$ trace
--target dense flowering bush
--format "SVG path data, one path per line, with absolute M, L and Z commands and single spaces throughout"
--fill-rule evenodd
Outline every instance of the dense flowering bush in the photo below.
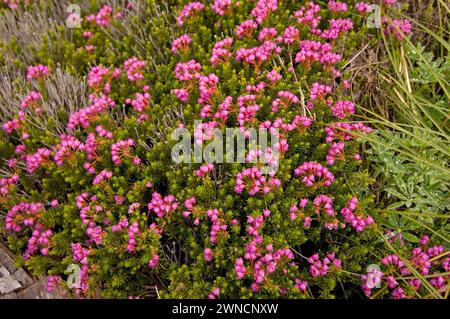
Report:
M 148 296 L 147 287 L 157 287 L 161 297 L 188 298 L 294 298 L 360 296 L 372 294 L 376 283 L 385 281 L 392 297 L 414 297 L 414 291 L 422 288 L 420 282 L 397 283 L 395 278 L 418 270 L 424 273 L 448 271 L 448 257 L 439 263 L 445 247 L 414 248 L 408 268 L 397 256 L 387 256 L 380 260 L 371 252 L 381 244 L 379 234 L 384 232 L 379 213 L 372 208 L 373 197 L 368 189 L 372 179 L 361 165 L 364 148 L 358 137 L 372 133 L 371 127 L 357 121 L 357 101 L 352 100 L 346 66 L 368 30 L 363 22 L 370 9 L 364 2 L 293 2 L 280 0 L 224 1 L 215 0 L 198 2 L 170 1 L 172 11 L 177 13 L 170 30 L 152 29 L 158 48 L 152 48 L 155 40 L 143 51 L 135 49 L 143 44 L 130 35 L 112 45 L 106 37 L 123 26 L 121 20 L 137 14 L 130 5 L 120 9 L 104 5 L 86 17 L 80 29 L 73 30 L 72 46 L 80 48 L 63 65 L 86 76 L 90 102 L 70 112 L 62 111 L 57 120 L 65 121 L 63 132 L 31 125 L 33 118 L 50 116 L 40 106 L 48 97 L 47 83 L 58 66 L 49 59 L 27 69 L 27 95 L 3 125 L 1 155 L 7 164 L 2 170 L 0 202 L 6 214 L 4 223 L 10 248 L 21 253 L 29 268 L 49 275 L 48 290 L 63 284 L 70 263 L 80 266 L 79 283 L 73 290 L 79 297 L 115 297 Z M 187 128 L 194 136 L 193 143 L 204 149 L 215 138 L 213 128 L 237 127 L 248 136 L 250 128 L 264 128 L 278 134 L 279 140 L 275 145 L 249 152 L 245 163 L 175 163 L 171 157 L 171 149 L 178 141 L 169 139 L 175 128 Z M 412 31 L 407 20 L 397 20 L 388 15 L 382 19 L 387 31 L 400 41 Z M 275 151 L 280 155 L 276 170 L 267 174 L 255 159 L 273 156 Z M 428 278 L 426 284 L 441 289 L 448 280 L 448 274 Z M 379 262 L 382 270 L 367 273 L 367 265 Z M 386 13 L 395 14 L 386 1 Z M 110 44 L 118 49 L 114 53 L 108 52 Z M 202 124 L 194 127 L 194 120 L 202 119 Z

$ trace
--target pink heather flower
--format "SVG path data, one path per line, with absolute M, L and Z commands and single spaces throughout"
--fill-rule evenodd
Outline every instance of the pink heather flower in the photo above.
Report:
M 7 212 L 5 219 L 5 226 L 6 230 L 17 232 L 21 231 L 23 226 L 32 226 L 38 213 L 45 210 L 43 203 L 32 203 L 22 202 L 15 205 Z
M 232 57 L 231 48 L 233 41 L 232 37 L 228 37 L 220 41 L 215 44 L 212 50 L 210 62 L 214 65 L 218 65 L 220 63 L 224 63 L 226 62 Z
M 372 9 L 370 5 L 364 2 L 360 2 L 355 5 L 355 7 L 356 11 L 360 13 L 366 13 L 371 12 Z
M 162 198 L 162 195 L 156 192 L 155 192 L 153 193 L 152 194 L 152 199 L 148 206 L 149 211 L 155 212 L 154 213 L 158 216 L 156 217 L 162 218 L 166 215 L 169 215 L 178 208 L 178 203 L 176 200 L 175 196 L 171 195 L 166 196 Z
M 113 233 L 118 232 L 122 230 L 127 228 L 129 225 L 128 219 L 126 217 L 122 219 L 121 219 L 118 224 L 112 226 L 112 231 Z
M 128 157 L 132 157 L 131 154 L 131 149 L 135 144 L 134 140 L 130 139 L 125 140 L 119 141 L 111 145 L 111 158 L 114 164 L 118 166 L 119 166 L 123 163 L 122 159 Z
M 277 39 L 277 30 L 274 28 L 268 28 L 266 27 L 261 30 L 258 36 L 258 40 L 259 42 L 263 42 L 269 40 Z
M 147 64 L 145 61 L 141 61 L 136 57 L 132 57 L 124 62 L 123 66 L 127 74 L 128 79 L 133 82 L 144 79 L 144 75 L 142 73 L 145 68 Z
M 137 234 L 139 234 L 138 222 L 136 221 L 134 222 L 133 222 L 129 228 L 128 233 L 128 242 L 127 251 L 130 252 L 134 252 L 136 246 L 136 242 L 135 239 Z
M 151 96 L 149 93 L 145 92 L 143 93 L 136 93 L 135 95 L 135 99 L 126 99 L 126 103 L 131 105 L 136 111 L 140 113 L 147 109 L 150 105 L 151 101 Z
M 353 29 L 353 23 L 351 19 L 332 19 L 329 21 L 330 27 L 322 32 L 321 37 L 325 39 L 335 39 Z
M 180 51 L 180 50 L 185 51 L 189 49 L 189 45 L 192 41 L 191 37 L 187 34 L 185 34 L 177 38 L 172 42 L 172 46 L 171 51 L 174 53 Z
M 91 124 L 91 121 L 94 121 L 98 115 L 107 111 L 110 107 L 114 107 L 116 105 L 114 101 L 110 98 L 104 95 L 99 96 L 95 96 L 91 95 L 90 97 L 92 102 L 92 104 L 86 107 L 79 110 L 71 115 L 68 122 L 67 127 L 72 130 L 79 126 L 86 128 Z
M 388 6 L 392 6 L 396 4 L 397 2 L 397 0 L 383 0 L 383 3 Z
M 212 260 L 213 258 L 212 250 L 209 248 L 205 248 L 204 252 L 204 256 L 205 260 L 206 261 L 208 262 Z
M 19 119 L 14 119 L 10 121 L 3 124 L 2 127 L 5 132 L 9 134 L 10 134 L 15 130 L 19 129 L 21 123 Z
M 50 204 L 52 208 L 54 208 L 58 206 L 59 204 L 58 200 L 57 199 L 53 199 L 55 200 L 52 200 Z
M 191 2 L 184 6 L 180 13 L 179 14 L 176 19 L 178 26 L 182 26 L 186 21 L 186 19 L 191 17 L 197 14 L 195 13 L 204 9 L 204 5 L 202 3 L 198 2 Z
M 107 170 L 103 170 L 97 175 L 96 175 L 93 181 L 93 185 L 97 185 L 104 181 L 105 180 L 109 180 L 113 175 L 113 173 Z
M 345 143 L 343 142 L 336 142 L 338 143 L 333 143 L 328 151 L 326 158 L 329 165 L 333 165 L 336 159 L 344 159 L 345 157 L 344 153 Z
M 281 106 L 286 109 L 292 104 L 296 104 L 299 103 L 299 98 L 291 92 L 289 91 L 279 91 L 277 94 L 278 98 L 273 101 L 272 104 L 272 112 L 276 112 L 278 111 L 278 107 Z
M 281 186 L 281 182 L 279 179 L 270 177 L 267 179 L 265 175 L 263 175 L 259 168 L 255 165 L 254 167 L 246 169 L 236 175 L 236 183 L 234 189 L 236 193 L 241 193 L 244 189 L 248 190 L 249 195 L 253 196 L 260 192 L 266 193 L 270 192 L 273 188 Z
M 199 90 L 200 96 L 198 100 L 199 105 L 204 105 L 209 103 L 212 97 L 217 93 L 218 93 L 217 85 L 219 81 L 219 78 L 213 73 L 210 74 L 206 76 L 200 76 L 199 79 Z
M 278 54 L 282 52 L 282 48 L 277 46 L 277 44 L 273 41 L 266 41 L 259 46 L 250 48 L 239 48 L 236 52 L 236 61 L 243 62 L 254 65 L 258 67 L 265 61 L 266 61 L 274 54 Z
M 352 228 L 354 228 L 357 232 L 361 232 L 362 231 L 369 225 L 373 224 L 374 222 L 373 218 L 369 215 L 368 214 L 366 218 L 361 214 L 356 214 L 353 212 L 357 209 L 358 201 L 356 197 L 352 197 L 348 202 L 346 207 L 342 208 L 341 213 L 341 214 L 344 218 L 345 221 L 350 224 Z
M 319 14 L 319 13 L 321 9 L 319 5 L 317 5 L 312 1 L 310 1 L 307 6 L 308 7 L 303 6 L 297 11 L 294 13 L 294 17 L 297 18 L 297 22 L 303 25 L 312 27 L 311 28 L 311 33 L 315 34 L 316 33 L 318 29 L 318 25 L 322 17 Z
M 259 24 L 260 24 L 268 17 L 271 12 L 276 10 L 278 6 L 278 1 L 276 0 L 258 0 L 258 1 L 255 7 L 251 12 L 251 15 L 255 18 L 258 23 Z
M 82 35 L 83 35 L 84 38 L 88 39 L 92 37 L 93 37 L 94 33 L 93 35 L 93 32 L 89 31 L 84 31 Z
M 305 281 L 299 280 L 301 279 L 296 278 L 295 281 L 294 287 L 302 292 L 306 292 L 306 291 L 308 287 L 308 283 Z
M 273 70 L 268 73 L 267 74 L 266 76 L 269 81 L 274 82 L 281 80 L 282 78 L 281 74 L 278 73 L 277 70 Z
M 399 41 L 403 40 L 404 36 L 410 35 L 412 32 L 412 27 L 411 22 L 407 19 L 393 19 L 391 24 L 387 29 L 387 31 L 393 33 Z
M 333 115 L 340 119 L 343 119 L 347 117 L 347 115 L 350 115 L 355 113 L 355 105 L 353 102 L 344 100 L 338 100 L 334 105 L 331 110 Z
M 153 256 L 149 262 L 149 267 L 153 269 L 156 268 L 159 262 L 160 258 L 159 256 L 155 254 L 154 256 L 153 254 Z
M 173 89 L 172 92 L 179 100 L 185 103 L 188 102 L 189 96 L 189 92 L 185 89 Z
M 219 297 L 221 291 L 220 288 L 214 288 L 208 296 L 208 299 L 217 299 L 215 298 Z
M 347 4 L 345 4 L 345 3 L 332 0 L 329 0 L 328 3 L 328 7 L 330 11 L 335 12 L 343 12 L 347 11 Z
M 51 293 L 52 292 L 53 292 L 55 288 L 56 288 L 58 284 L 61 280 L 61 277 L 54 275 L 52 275 L 47 277 L 47 292 Z
M 314 185 L 314 184 L 319 185 L 330 186 L 334 180 L 334 177 L 332 173 L 328 171 L 328 169 L 324 167 L 320 164 L 315 162 L 305 162 L 300 166 L 296 168 L 294 172 L 296 176 L 303 176 L 302 181 L 308 188 Z
M 325 66 L 331 66 L 335 64 L 341 60 L 342 56 L 338 54 L 332 52 L 331 44 L 327 43 L 323 43 L 315 41 L 309 40 L 304 40 L 300 42 L 300 51 L 296 54 L 295 59 L 295 63 L 303 63 L 309 65 L 316 61 Z
M 258 26 L 256 22 L 252 20 L 246 20 L 241 23 L 241 24 L 237 26 L 236 33 L 237 37 L 241 39 L 242 38 L 246 37 L 250 37 L 252 35 L 253 31 L 254 30 L 258 28 Z
M 324 260 L 320 260 L 319 256 L 317 253 L 313 255 L 307 260 L 310 265 L 310 272 L 313 277 L 325 276 L 329 272 L 330 268 L 340 268 L 341 266 L 341 262 L 339 259 L 335 258 L 335 254 L 333 253 L 329 253 L 322 259 Z
M 283 38 L 283 42 L 288 45 L 290 45 L 299 40 L 299 37 L 300 33 L 298 29 L 292 26 L 288 26 L 284 31 Z
M 21 101 L 20 108 L 24 109 L 29 108 L 37 109 L 40 107 L 39 106 L 38 102 L 42 99 L 42 95 L 38 92 L 34 91 L 32 91 Z
M 352 136 L 351 131 L 356 131 L 361 134 L 369 134 L 374 130 L 367 126 L 362 123 L 352 123 L 338 122 L 324 128 L 327 135 L 326 139 L 326 143 L 330 143 L 336 139 L 344 141 L 348 141 L 355 138 L 357 137 L 353 135 Z
M 48 75 L 49 75 L 50 71 L 49 68 L 43 65 L 38 65 L 36 66 L 29 66 L 27 70 L 27 80 L 37 79 L 41 79 Z
M 244 278 L 246 273 L 246 269 L 244 265 L 244 262 L 242 258 L 238 258 L 235 263 L 235 267 L 234 268 L 238 279 L 242 279 Z
M 179 81 L 190 81 L 194 79 L 198 79 L 201 75 L 200 72 L 202 68 L 202 67 L 199 63 L 194 60 L 191 60 L 185 63 L 178 63 L 176 66 L 175 71 L 175 75 Z
M 88 16 L 87 19 L 88 22 L 93 22 L 99 26 L 102 27 L 107 27 L 110 25 L 113 18 L 112 16 L 113 10 L 111 6 L 107 5 L 105 5 L 96 14 Z
M 51 154 L 51 151 L 45 148 L 39 148 L 34 154 L 30 154 L 25 156 L 25 160 L 27 171 L 30 175 L 31 174 L 37 169 L 47 162 Z
M 208 164 L 200 166 L 200 167 L 196 172 L 196 176 L 201 177 L 203 177 L 207 175 L 208 173 L 213 171 L 214 169 L 214 164 L 210 163 L 208 163 Z
M 211 8 L 214 11 L 219 15 L 222 16 L 226 13 L 230 12 L 232 1 L 230 0 L 215 0 Z
M 216 244 L 217 242 L 217 236 L 220 234 L 226 233 L 227 228 L 228 226 L 224 223 L 220 213 L 217 209 L 211 209 L 206 212 L 207 215 L 209 219 L 212 223 L 209 240 L 211 244 Z
M 194 136 L 196 144 L 201 145 L 206 141 L 211 140 L 215 135 L 214 129 L 218 127 L 219 124 L 215 121 L 211 121 L 211 122 L 200 123 L 195 129 L 194 134 Z
M 85 145 L 78 140 L 75 136 L 62 134 L 60 137 L 60 143 L 55 146 L 55 151 L 54 160 L 57 166 L 60 166 L 64 164 L 65 160 L 70 160 L 76 152 L 85 150 Z

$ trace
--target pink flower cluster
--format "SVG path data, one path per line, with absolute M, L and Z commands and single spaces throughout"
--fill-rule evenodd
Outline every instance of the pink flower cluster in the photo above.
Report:
M 214 164 L 210 163 L 203 165 L 196 171 L 196 176 L 201 177 L 207 176 L 206 175 L 214 170 Z
M 330 186 L 334 180 L 334 177 L 332 173 L 328 171 L 328 169 L 324 167 L 320 164 L 316 162 L 305 162 L 300 166 L 296 168 L 294 172 L 296 176 L 303 176 L 302 181 L 307 187 L 311 187 L 316 184 L 319 185 Z
M 190 81 L 194 79 L 197 79 L 202 75 L 198 72 L 200 72 L 202 67 L 200 63 L 199 63 L 194 60 L 191 60 L 185 63 L 178 63 L 175 68 L 175 75 L 179 81 Z
M 132 57 L 124 62 L 123 67 L 127 74 L 127 78 L 131 81 L 133 82 L 144 79 L 143 71 L 145 68 L 147 64 L 145 61 L 141 61 L 136 57 Z
M 127 250 L 128 252 L 132 252 L 135 250 L 136 244 L 136 240 L 135 242 L 136 237 L 139 233 L 138 223 L 139 222 L 135 221 L 130 225 L 128 232 L 128 243 Z
M 86 107 L 79 110 L 71 115 L 68 122 L 67 127 L 70 129 L 74 129 L 79 126 L 81 126 L 84 128 L 88 128 L 92 119 L 93 121 L 97 115 L 106 111 L 111 107 L 113 107 L 117 104 L 109 97 L 102 95 L 97 97 L 97 96 L 92 95 L 90 96 L 92 104 Z
M 338 100 L 333 106 L 331 110 L 333 115 L 340 119 L 344 119 L 348 116 L 346 115 L 354 114 L 355 112 L 355 105 L 353 102 L 345 100 Z
M 218 92 L 217 84 L 219 83 L 219 78 L 213 73 L 210 74 L 206 76 L 200 76 L 199 79 L 199 90 L 200 96 L 198 100 L 199 105 L 204 105 L 210 102 L 211 98 Z
M 130 104 L 136 111 L 140 113 L 147 109 L 150 105 L 151 101 L 151 95 L 147 92 L 143 92 L 145 93 L 136 93 L 135 95 L 135 99 L 131 99 L 129 98 L 125 100 L 126 104 Z M 145 89 L 147 88 L 146 86 Z
M 163 218 L 164 216 L 169 215 L 178 208 L 178 203 L 176 200 L 175 196 L 171 195 L 168 195 L 164 197 L 160 194 L 156 192 L 152 192 L 152 199 L 150 203 L 148 203 L 148 208 L 149 210 L 154 212 L 159 218 Z
M 47 277 L 47 292 L 51 293 L 52 292 L 54 291 L 58 284 L 61 280 L 61 277 L 56 275 L 51 275 Z
M 328 151 L 327 156 L 326 154 L 326 159 L 329 165 L 333 165 L 336 159 L 341 159 L 341 160 L 345 159 L 344 151 L 345 145 L 345 143 L 343 142 L 336 142 L 338 143 L 333 143 Z
M 278 1 L 276 0 L 258 0 L 258 1 L 255 8 L 251 11 L 251 15 L 255 18 L 258 23 L 260 24 L 268 17 L 271 12 L 276 10 L 278 6 Z
M 232 3 L 232 0 L 215 0 L 211 7 L 211 9 L 217 13 L 218 15 L 222 16 L 230 11 Z
M 155 254 L 155 256 L 154 254 L 149 262 L 149 267 L 153 269 L 156 268 L 159 262 L 160 258 L 159 256 Z
M 282 48 L 278 46 L 275 42 L 271 41 L 266 41 L 259 46 L 251 48 L 239 48 L 236 52 L 236 60 L 240 62 L 242 61 L 248 64 L 251 64 L 257 67 L 259 67 L 263 62 L 268 60 L 273 54 L 279 54 L 282 52 Z
M 112 178 L 113 174 L 112 172 L 105 169 L 104 169 L 97 175 L 95 177 L 92 184 L 94 185 L 98 185 L 104 181 L 109 179 Z
M 299 41 L 300 33 L 300 32 L 296 27 L 292 26 L 288 26 L 284 31 L 283 38 L 283 42 L 288 45 L 290 45 L 298 41 Z
M 230 52 L 233 41 L 232 37 L 228 37 L 216 43 L 212 49 L 210 62 L 214 65 L 218 65 L 220 63 L 224 63 L 228 61 L 232 56 L 232 53 Z
M 86 18 L 88 22 L 95 22 L 98 26 L 103 27 L 108 27 L 111 23 L 113 16 L 112 18 L 113 8 L 109 5 L 105 5 L 99 10 L 97 14 L 91 15 Z
M 173 40 L 171 50 L 174 53 L 180 51 L 185 51 L 189 49 L 189 45 L 192 41 L 191 37 L 187 34 L 185 34 Z
M 211 244 L 216 244 L 217 242 L 217 235 L 226 233 L 227 227 L 227 226 L 224 221 L 220 216 L 221 215 L 218 209 L 212 209 L 207 211 L 207 215 L 209 219 L 212 223 L 210 232 L 210 236 L 209 240 Z
M 354 195 L 348 202 L 346 207 L 342 208 L 341 213 L 341 214 L 344 218 L 344 220 L 348 223 L 358 232 L 359 232 L 363 231 L 366 227 L 374 223 L 374 222 L 373 218 L 369 215 L 367 217 L 363 217 L 362 214 L 355 215 L 354 211 L 357 209 L 358 201 L 357 199 Z
M 32 226 L 35 222 L 35 220 L 39 217 L 39 213 L 45 209 L 43 203 L 33 203 L 21 202 L 21 203 L 14 205 L 8 212 L 5 218 L 5 228 L 10 231 L 19 232 L 23 229 L 21 225 L 28 227 Z
M 194 207 L 196 203 L 196 198 L 194 197 L 192 197 L 185 200 L 184 205 L 186 209 L 187 210 L 183 211 L 183 215 L 186 219 L 187 218 L 192 214 L 194 214 L 195 219 L 193 223 L 195 225 L 199 225 L 200 222 L 198 214 L 195 210 Z
M 84 144 L 79 141 L 75 136 L 64 134 L 60 136 L 60 143 L 55 146 L 55 151 L 54 160 L 58 167 L 64 164 L 64 159 L 69 158 L 73 155 L 78 151 L 81 151 L 85 149 Z
M 345 3 L 332 0 L 329 0 L 328 3 L 328 7 L 330 11 L 335 12 L 343 12 L 347 11 L 347 4 Z
M 46 76 L 49 75 L 50 71 L 48 67 L 40 64 L 40 65 L 33 66 L 29 66 L 27 69 L 27 80 L 38 79 L 42 79 Z
M 253 196 L 260 192 L 266 193 L 270 192 L 273 188 L 281 186 L 281 182 L 279 179 L 271 177 L 270 176 L 268 180 L 266 177 L 257 166 L 253 166 L 255 167 L 245 169 L 244 171 L 240 172 L 236 175 L 236 184 L 234 189 L 236 193 L 241 193 L 244 189 L 248 190 L 249 195 Z
M 176 19 L 178 26 L 182 26 L 186 20 L 186 19 L 191 17 L 196 14 L 195 13 L 204 9 L 204 5 L 200 2 L 191 2 L 184 6 L 180 13 L 179 14 Z
M 275 69 L 269 72 L 268 72 L 266 76 L 268 80 L 272 82 L 276 82 L 282 79 L 282 75 L 277 72 Z
M 255 21 L 251 20 L 246 20 L 237 26 L 236 33 L 237 37 L 241 39 L 245 37 L 250 37 L 252 34 L 254 29 L 255 31 L 258 27 L 257 23 Z
M 185 89 L 173 89 L 172 92 L 179 100 L 186 103 L 187 101 L 188 103 L 189 96 L 189 92 Z
M 88 86 L 93 89 L 103 91 L 104 94 L 109 94 L 110 90 L 111 80 L 120 76 L 121 70 L 117 68 L 113 70 L 111 70 L 108 68 L 100 66 L 95 66 L 89 71 L 88 76 Z
M 244 126 L 245 123 L 248 122 L 252 123 L 254 120 L 259 109 L 259 105 L 255 103 L 256 97 L 256 96 L 252 94 L 250 95 L 245 95 L 239 96 L 237 100 L 237 104 L 239 108 L 239 112 L 237 116 L 237 120 L 240 126 Z
M 135 145 L 135 141 L 131 139 L 126 139 L 128 140 L 122 140 L 115 143 L 111 145 L 111 158 L 114 164 L 118 166 L 119 166 L 123 163 L 123 159 L 128 157 L 132 157 L 130 148 Z M 140 163 L 140 159 L 138 157 L 134 157 L 133 159 L 133 163 L 137 165 Z
M 324 260 L 320 260 L 319 256 L 320 255 L 316 253 L 310 257 L 307 260 L 310 265 L 310 272 L 313 277 L 324 276 L 330 271 L 341 267 L 341 260 L 336 258 L 334 253 L 327 253 L 327 255 L 322 259 Z
M 34 108 L 39 115 L 42 111 L 39 106 L 38 102 L 42 99 L 42 95 L 38 92 L 34 91 L 32 91 L 21 101 L 21 105 L 19 106 L 23 109 L 30 108 Z
M 318 25 L 322 17 L 318 15 L 321 9 L 319 5 L 317 5 L 312 1 L 310 1 L 307 6 L 308 7 L 303 6 L 297 11 L 294 13 L 294 17 L 297 19 L 298 23 L 311 27 L 311 31 L 314 35 L 318 29 Z
M 112 226 L 111 231 L 114 233 L 118 232 L 124 229 L 128 228 L 129 224 L 128 219 L 125 217 L 120 220 L 118 224 Z
M 26 249 L 22 257 L 26 260 L 28 259 L 39 249 L 42 255 L 47 256 L 49 252 L 50 242 L 49 238 L 51 237 L 53 233 L 50 229 L 44 229 L 44 226 L 38 223 L 36 224 L 31 236 L 28 240 Z
M 335 64 L 341 60 L 342 56 L 338 54 L 333 52 L 331 44 L 327 43 L 322 43 L 317 41 L 309 40 L 304 40 L 300 42 L 300 51 L 296 54 L 295 59 L 295 63 L 303 63 L 307 65 L 310 65 L 316 61 L 325 66 L 330 66 Z
M 325 128 L 325 132 L 327 135 L 326 139 L 326 143 L 330 143 L 336 139 L 346 141 L 348 141 L 356 137 L 350 131 L 355 131 L 361 134 L 369 134 L 374 130 L 367 126 L 362 123 L 353 123 L 337 122 Z
M 25 160 L 27 171 L 30 175 L 31 174 L 45 163 L 46 163 L 51 155 L 51 151 L 49 149 L 45 148 L 38 148 L 38 149 L 35 153 L 31 154 L 25 156 Z
M 272 104 L 272 112 L 276 112 L 278 111 L 278 107 L 281 106 L 285 108 L 285 109 L 289 107 L 290 104 L 297 104 L 299 101 L 298 97 L 291 92 L 289 91 L 279 91 L 277 94 L 278 98 L 273 101 Z
M 371 12 L 372 9 L 370 5 L 364 2 L 360 2 L 355 5 L 355 7 L 356 11 L 360 13 L 366 13 Z

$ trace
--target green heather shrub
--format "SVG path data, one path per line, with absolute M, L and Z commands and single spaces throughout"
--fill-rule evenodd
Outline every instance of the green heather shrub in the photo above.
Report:
M 421 237 L 429 231 L 413 231 L 418 240 L 404 242 L 389 223 L 386 212 L 374 207 L 375 197 L 370 187 L 376 182 L 364 165 L 365 145 L 359 137 L 371 134 L 373 128 L 357 120 L 358 106 L 352 97 L 347 66 L 364 43 L 377 43 L 381 31 L 367 26 L 368 6 L 351 1 L 340 2 L 242 1 L 167 2 L 149 1 L 119 2 L 113 7 L 94 1 L 82 6 L 83 18 L 80 28 L 69 29 L 62 20 L 46 35 L 30 63 L 12 38 L 0 48 L 19 61 L 1 61 L 2 74 L 21 74 L 9 89 L 20 94 L 19 100 L 7 91 L 0 93 L 3 127 L 0 140 L 1 168 L 1 210 L 4 215 L 2 231 L 11 250 L 23 256 L 23 263 L 35 273 L 49 275 L 48 289 L 68 283 L 74 294 L 81 297 L 242 298 L 352 298 L 372 295 L 399 298 L 427 295 L 442 297 L 448 277 L 449 258 L 441 236 Z M 173 138 L 182 128 L 190 132 L 189 145 L 207 149 L 221 139 L 215 128 L 225 134 L 226 127 L 249 133 L 251 129 L 266 128 L 280 141 L 268 147 L 260 144 L 253 154 L 251 143 L 245 142 L 247 162 L 206 163 L 194 161 L 193 154 L 183 157 L 188 163 L 175 163 L 172 152 L 181 140 Z M 391 43 L 398 45 L 411 33 L 409 21 L 398 17 L 402 8 L 386 3 L 381 5 L 386 19 L 380 25 Z M 265 164 L 260 160 L 279 154 L 279 160 Z M 224 146 L 218 146 L 213 152 L 216 156 Z M 194 126 L 195 120 L 202 120 L 202 126 Z M 268 165 L 273 170 L 265 173 L 263 167 Z M 411 273 L 418 281 L 407 281 Z M 408 253 L 415 247 L 424 251 Z

